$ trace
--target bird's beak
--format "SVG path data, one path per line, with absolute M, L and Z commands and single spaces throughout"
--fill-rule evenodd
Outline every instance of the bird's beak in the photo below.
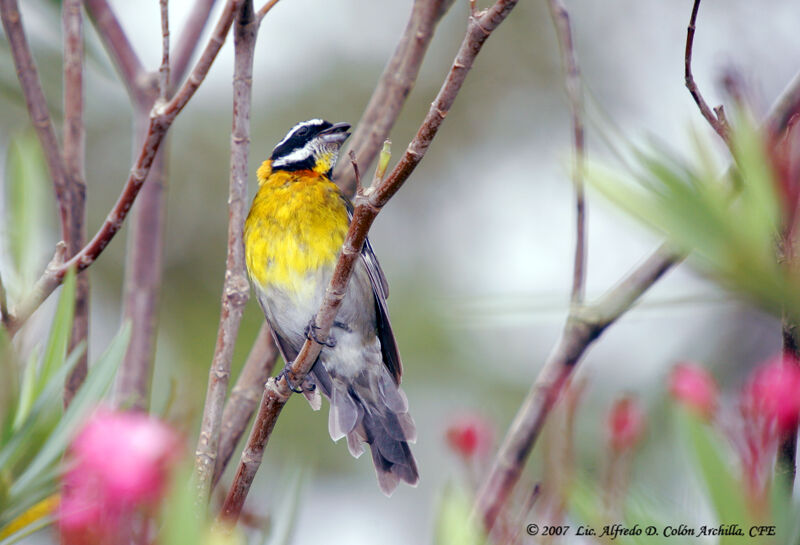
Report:
M 319 135 L 325 143 L 333 143 L 341 145 L 351 134 L 347 131 L 351 128 L 350 124 L 343 122 L 335 124 L 331 127 L 319 133 Z

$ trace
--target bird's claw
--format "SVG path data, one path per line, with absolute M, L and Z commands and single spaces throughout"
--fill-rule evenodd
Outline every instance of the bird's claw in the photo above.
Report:
M 336 346 L 336 341 L 333 336 L 329 334 L 328 338 L 323 341 L 318 338 L 317 332 L 320 328 L 316 326 L 315 322 L 315 318 L 312 318 L 306 327 L 305 332 L 305 337 L 313 341 L 322 346 L 332 348 Z
M 304 388 L 305 384 L 302 384 L 298 387 L 290 378 L 290 372 L 291 363 L 287 363 L 284 367 L 282 371 L 277 375 L 276 380 L 278 381 L 282 378 L 286 381 L 287 385 L 292 392 L 302 394 L 306 388 Z M 316 386 L 312 384 L 307 390 L 312 391 Z M 302 383 L 307 382 L 308 378 L 307 376 Z

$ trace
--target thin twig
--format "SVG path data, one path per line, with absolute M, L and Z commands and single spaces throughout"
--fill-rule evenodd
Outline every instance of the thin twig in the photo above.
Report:
M 170 86 L 173 90 L 180 84 L 184 77 L 192 57 L 200 41 L 201 35 L 207 23 L 216 0 L 197 0 L 183 29 L 180 34 L 172 56 L 171 79 Z
M 23 28 L 21 16 L 16 0 L 0 0 L 0 16 L 11 51 L 18 78 L 28 110 L 38 138 L 44 152 L 45 159 L 51 176 L 60 213 L 62 237 L 66 237 L 70 227 L 67 223 L 68 207 L 66 192 L 67 180 L 66 168 L 64 164 L 47 104 L 41 85 L 35 63 Z
M 246 430 L 247 425 L 256 409 L 264 389 L 265 384 L 271 375 L 277 359 L 278 354 L 268 325 L 264 322 L 251 349 L 247 359 L 225 406 L 222 418 L 222 427 L 219 444 L 219 449 L 212 484 L 212 489 L 216 486 L 226 467 L 232 455 L 237 444 Z
M 562 0 L 548 0 L 548 5 L 559 43 L 565 77 L 565 87 L 570 106 L 572 120 L 574 156 L 573 181 L 576 203 L 576 238 L 571 295 L 571 303 L 575 305 L 583 302 L 585 292 L 587 249 L 586 220 L 586 207 L 583 175 L 585 158 L 585 140 L 583 118 L 583 103 L 581 77 L 573 40 L 569 14 Z
M 348 154 L 354 175 L 354 178 L 356 186 L 356 193 L 360 193 L 363 192 L 363 187 L 361 181 L 360 173 L 357 161 L 355 152 L 351 149 Z
M 167 100 L 170 87 L 170 38 L 168 8 L 168 0 L 159 0 L 161 19 L 162 47 L 162 59 L 159 71 L 159 99 L 164 102 Z
M 488 37 L 504 20 L 516 4 L 517 0 L 499 0 L 479 17 L 470 17 L 462 44 L 439 92 L 416 135 L 391 173 L 377 186 L 369 189 L 356 197 L 354 213 L 342 250 L 315 321 L 317 336 L 322 342 L 326 340 L 344 295 L 347 284 L 370 227 L 380 210 L 405 182 L 423 157 L 452 105 L 474 61 Z M 277 382 L 273 377 L 268 381 L 255 422 L 220 516 L 230 522 L 238 519 L 251 484 L 262 458 L 263 452 L 279 415 L 292 393 L 284 376 Z M 315 362 L 321 350 L 321 344 L 307 340 L 286 373 L 292 382 L 300 384 Z
M 106 0 L 84 0 L 84 4 L 98 33 L 120 74 L 122 80 L 134 105 L 148 102 L 149 93 L 142 90 L 147 89 L 153 89 L 156 83 L 141 63 L 120 23 L 115 14 Z
M 228 0 L 225 7 L 209 40 L 191 75 L 184 83 L 176 95 L 164 106 L 156 109 L 151 114 L 146 137 L 121 194 L 100 229 L 83 249 L 60 267 L 48 268 L 37 281 L 33 290 L 12 310 L 9 330 L 12 336 L 27 319 L 55 289 L 61 282 L 67 271 L 74 266 L 79 271 L 89 267 L 102 252 L 121 227 L 148 173 L 160 145 L 169 127 L 191 98 L 206 76 L 224 41 L 233 19 L 233 15 L 244 0 Z M 6 3 L 14 0 L 1 0 Z
M 256 20 L 259 25 L 263 19 L 272 8 L 277 4 L 279 0 L 269 0 L 266 4 L 259 9 L 255 16 Z
M 721 105 L 718 108 L 719 115 L 715 114 L 708 105 L 702 96 L 694 80 L 691 67 L 694 36 L 695 34 L 695 24 L 701 0 L 694 0 L 693 6 L 687 31 L 685 51 L 685 84 L 701 112 L 703 116 L 717 133 L 726 143 L 730 148 L 730 130 L 724 118 L 724 114 Z
M 410 18 L 392 57 L 387 64 L 379 80 L 367 106 L 348 142 L 345 152 L 355 151 L 357 160 L 363 171 L 367 172 L 375 159 L 383 143 L 388 137 L 414 85 L 426 52 L 438 23 L 454 0 L 415 0 Z M 334 170 L 334 179 L 347 196 L 353 196 L 356 190 L 355 179 L 346 161 L 341 161 Z
M 209 374 L 208 386 L 201 428 L 195 453 L 194 481 L 197 495 L 196 501 L 203 506 L 208 502 L 218 454 L 223 411 L 230 373 L 231 363 L 242 314 L 249 297 L 249 284 L 245 266 L 244 246 L 242 236 L 247 210 L 247 186 L 253 63 L 256 40 L 259 24 L 255 17 L 252 0 L 245 0 L 237 17 L 234 29 L 233 125 L 231 139 L 229 194 L 228 200 L 229 210 L 228 237 L 226 267 L 217 340 Z
M 63 156 L 66 172 L 65 197 L 67 201 L 66 231 L 64 235 L 68 256 L 75 255 L 86 244 L 87 236 L 86 213 L 85 148 L 83 69 L 83 36 L 81 6 L 80 0 L 64 0 L 62 7 L 62 19 L 64 51 L 63 72 L 63 101 L 64 105 Z M 89 276 L 85 273 L 77 277 L 74 318 L 68 351 L 70 352 L 88 337 L 89 315 Z M 66 408 L 86 377 L 88 366 L 88 354 L 85 350 L 66 378 L 63 399 Z

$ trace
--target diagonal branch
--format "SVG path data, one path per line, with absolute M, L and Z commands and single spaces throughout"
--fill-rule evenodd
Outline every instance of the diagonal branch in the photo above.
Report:
M 583 106 L 582 87 L 579 67 L 575 50 L 568 11 L 562 0 L 548 0 L 548 5 L 558 39 L 565 76 L 565 86 L 572 117 L 574 165 L 572 174 L 576 203 L 576 239 L 571 296 L 571 303 L 575 305 L 583 302 L 585 292 L 587 251 L 586 216 L 585 190 L 583 177 L 585 158 L 585 140 L 583 118 Z
M 400 160 L 390 174 L 377 186 L 356 196 L 354 214 L 342 250 L 315 321 L 317 337 L 322 343 L 326 340 L 344 295 L 351 274 L 367 236 L 368 231 L 379 211 L 400 188 L 422 159 L 456 97 L 479 52 L 488 37 L 505 19 L 516 4 L 517 0 L 498 0 L 490 9 L 470 16 L 465 36 L 443 85 L 419 129 Z M 221 517 L 230 523 L 237 520 L 256 472 L 260 464 L 262 455 L 280 413 L 291 395 L 286 378 L 282 377 L 279 382 L 272 378 L 267 383 L 258 413 L 231 487 L 222 508 Z M 315 362 L 321 350 L 321 344 L 307 340 L 286 373 L 292 382 L 300 384 Z
M 365 110 L 354 131 L 344 152 L 355 151 L 357 161 L 363 171 L 367 171 L 377 155 L 383 143 L 388 137 L 414 85 L 426 52 L 438 23 L 455 0 L 415 0 L 409 21 L 392 57 L 387 64 Z M 345 194 L 352 196 L 356 190 L 355 179 L 347 161 L 340 161 L 335 169 L 334 178 Z
M 13 335 L 42 302 L 54 291 L 70 268 L 75 267 L 79 271 L 89 267 L 101 253 L 121 227 L 150 169 L 157 151 L 169 127 L 191 98 L 207 74 L 223 43 L 232 23 L 234 13 L 238 10 L 243 0 L 228 0 L 213 32 L 189 79 L 184 83 L 176 95 L 166 104 L 155 109 L 151 114 L 145 139 L 120 196 L 101 227 L 87 245 L 77 254 L 59 266 L 48 267 L 36 283 L 32 291 L 17 305 L 9 318 L 9 331 Z M 5 2 L 13 2 L 13 0 L 1 0 Z
M 84 0 L 84 4 L 114 64 L 118 69 L 131 99 L 134 104 L 144 104 L 148 102 L 148 90 L 153 88 L 156 83 L 140 61 L 115 14 L 106 0 Z

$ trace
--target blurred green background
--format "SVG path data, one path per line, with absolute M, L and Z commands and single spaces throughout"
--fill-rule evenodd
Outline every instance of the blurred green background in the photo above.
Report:
M 391 285 L 390 309 L 405 368 L 404 386 L 420 434 L 415 450 L 423 479 L 418 489 L 400 488 L 391 500 L 380 495 L 368 457 L 354 462 L 343 445 L 331 443 L 327 431 L 327 407 L 315 414 L 301 399 L 292 400 L 280 419 L 247 506 L 255 512 L 270 512 L 279 503 L 282 478 L 296 465 L 314 473 L 306 482 L 295 542 L 360 543 L 378 539 L 384 544 L 428 541 L 436 498 L 445 482 L 461 475 L 443 440 L 448 419 L 470 409 L 486 414 L 501 437 L 558 335 L 567 309 L 573 247 L 572 187 L 569 180 L 570 126 L 555 37 L 544 2 L 522 2 L 488 41 L 437 138 L 414 175 L 381 214 L 370 236 Z M 227 42 L 204 84 L 170 130 L 168 218 L 153 403 L 158 411 L 175 392 L 167 417 L 185 431 L 188 453 L 194 446 L 217 329 L 225 257 L 233 47 Z M 676 360 L 695 359 L 709 365 L 725 385 L 735 388 L 749 367 L 779 348 L 779 323 L 720 290 L 684 266 L 671 273 L 591 351 L 577 373 L 589 384 L 579 409 L 577 451 L 582 466 L 592 473 L 603 465 L 605 422 L 602 417 L 615 396 L 632 391 L 655 409 L 663 404 L 665 372 Z M 312 117 L 356 123 L 407 21 L 411 2 L 281 0 L 261 26 L 255 64 L 250 168 L 252 197 L 256 168 L 291 125 Z M 654 137 L 681 151 L 691 149 L 688 126 L 708 132 L 683 84 L 683 48 L 691 1 L 568 1 L 589 109 L 588 150 L 593 158 L 609 157 L 601 134 L 619 134 L 634 143 Z M 796 31 L 797 7 L 793 1 L 710 0 L 701 6 L 693 69 L 710 105 L 720 103 L 717 81 L 732 66 L 742 74 L 763 113 L 793 75 L 800 48 Z M 122 86 L 87 20 L 87 172 L 90 235 L 98 226 L 117 197 L 131 165 L 131 109 Z M 600 200 L 590 199 L 588 298 L 601 294 L 655 247 L 660 240 Z M 427 111 L 461 40 L 468 11 L 467 0 L 458 0 L 439 26 L 414 90 L 391 136 L 397 158 Z M 650 423 L 650 436 L 634 477 L 634 488 L 652 489 L 673 508 L 703 518 L 694 484 L 674 477 L 679 468 L 660 417 Z M 122 231 L 92 268 L 90 354 L 97 354 L 119 327 L 126 230 Z M 55 3 L 29 0 L 21 7 L 52 112 L 58 125 L 61 100 L 60 17 Z M 145 66 L 155 68 L 161 57 L 157 2 L 112 2 Z M 0 41 L 0 147 L 31 131 L 5 40 Z M 45 171 L 29 177 L 41 206 L 37 271 L 47 263 L 56 240 L 55 207 Z M 234 379 L 263 319 L 253 300 L 245 313 L 234 362 Z M 173 44 L 192 5 L 188 0 L 170 1 Z M 52 300 L 35 315 L 37 325 L 47 327 Z M 34 325 L 18 342 L 31 346 L 41 331 Z M 8 237 L 3 236 L 0 271 L 6 266 Z M 8 192 L 3 190 L 1 214 L 10 214 Z M 536 460 L 528 467 L 535 478 L 542 468 Z

